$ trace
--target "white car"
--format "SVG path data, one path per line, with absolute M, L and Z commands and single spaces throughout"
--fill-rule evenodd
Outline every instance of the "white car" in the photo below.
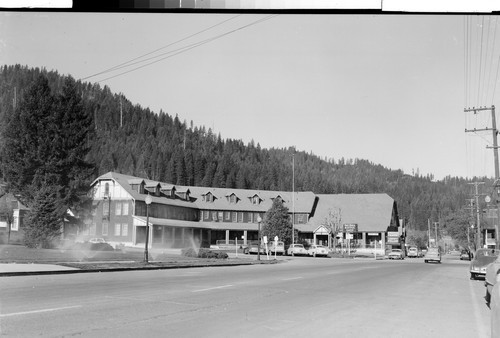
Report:
M 329 252 L 327 248 L 326 247 L 321 245 L 317 245 L 313 244 L 307 250 L 307 254 L 314 257 L 319 256 L 327 257 Z
M 307 251 L 306 250 L 302 244 L 291 244 L 288 249 L 287 252 L 287 254 L 292 256 L 299 255 L 307 255 Z
M 400 259 L 400 260 L 404 259 L 402 250 L 400 249 L 392 249 L 388 256 L 389 259 Z
M 91 238 L 89 241 L 89 243 L 106 243 L 106 241 L 102 238 Z

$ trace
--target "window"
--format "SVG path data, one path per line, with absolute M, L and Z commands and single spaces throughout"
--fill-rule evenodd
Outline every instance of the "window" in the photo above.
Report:
M 244 215 L 243 212 L 238 212 L 238 222 L 243 222 L 244 217 L 242 216 Z
M 118 202 L 116 202 L 115 209 L 115 215 L 121 215 L 122 207 L 122 203 Z
M 297 217 L 297 223 L 300 224 L 304 224 L 304 215 L 302 214 L 298 214 Z
M 108 222 L 103 222 L 102 225 L 102 234 L 103 236 L 107 236 L 108 234 Z
M 260 198 L 256 195 L 252 198 L 252 203 L 255 204 L 259 204 L 259 202 Z
M 122 227 L 122 236 L 128 236 L 128 224 L 123 224 Z
M 253 213 L 249 212 L 247 213 L 248 217 L 248 221 L 249 223 L 253 223 Z
M 222 221 L 223 219 L 223 213 L 224 212 L 220 211 L 218 213 L 218 220 Z
M 116 236 L 120 236 L 121 232 L 121 224 L 117 223 L 116 225 L 115 223 L 115 227 L 114 234 Z
M 237 198 L 235 194 L 232 194 L 230 197 L 230 203 L 236 204 L 235 203 L 237 202 Z
M 123 205 L 122 214 L 124 215 L 128 215 L 129 213 L 129 206 L 128 202 L 124 202 Z
M 208 220 L 209 218 L 209 211 L 204 211 L 204 215 L 203 218 L 204 220 Z
M 237 222 L 237 212 L 232 212 L 232 222 Z
M 13 217 L 13 221 L 11 225 L 11 231 L 18 231 L 19 227 L 19 210 L 15 210 L 14 213 Z
M 105 183 L 104 194 L 105 197 L 109 196 L 109 183 Z
M 109 200 L 105 200 L 103 203 L 103 216 L 108 216 L 109 214 Z
M 224 218 L 225 221 L 230 221 L 231 219 L 231 213 L 229 211 L 225 211 L 224 214 L 225 217 Z
M 212 219 L 213 221 L 217 221 L 217 213 L 218 212 L 214 211 L 212 213 Z

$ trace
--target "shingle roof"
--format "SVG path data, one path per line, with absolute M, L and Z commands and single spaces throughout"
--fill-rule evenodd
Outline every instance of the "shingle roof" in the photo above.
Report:
M 395 201 L 388 194 L 342 194 L 334 195 L 318 194 L 318 204 L 315 211 L 314 217 L 310 218 L 308 223 L 304 225 L 295 225 L 301 231 L 312 232 L 323 223 L 330 210 L 341 210 L 341 224 L 358 224 L 358 231 L 363 232 L 385 232 L 390 224 Z
M 130 194 L 133 199 L 140 201 L 144 201 L 146 194 L 140 194 L 137 190 L 132 189 L 131 184 L 138 184 L 144 180 L 146 186 L 155 185 L 159 183 L 162 186 L 175 187 L 177 192 L 190 192 L 191 201 L 163 197 L 151 196 L 154 203 L 162 203 L 206 210 L 218 210 L 222 211 L 227 210 L 235 210 L 255 212 L 265 212 L 271 208 L 274 198 L 280 196 L 283 200 L 285 206 L 289 208 L 291 213 L 293 209 L 297 213 L 310 213 L 313 209 L 315 198 L 315 194 L 311 192 L 295 192 L 295 201 L 292 200 L 292 192 L 256 190 L 201 187 L 173 185 L 169 183 L 165 183 L 112 172 L 108 172 L 95 180 L 92 185 L 96 184 L 100 180 L 105 180 L 110 179 L 115 181 L 119 184 Z M 217 198 L 212 202 L 204 202 L 202 196 L 210 192 Z M 239 199 L 236 204 L 229 202 L 228 197 L 234 193 Z M 253 204 L 250 197 L 257 195 L 263 200 L 258 204 Z

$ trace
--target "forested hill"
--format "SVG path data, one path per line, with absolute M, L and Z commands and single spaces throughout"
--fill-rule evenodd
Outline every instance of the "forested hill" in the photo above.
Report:
M 133 103 L 113 92 L 106 85 L 102 88 L 97 84 L 77 82 L 77 86 L 85 109 L 93 118 L 95 136 L 90 140 L 91 148 L 88 160 L 96 165 L 95 176 L 112 171 L 180 185 L 292 191 L 292 147 L 285 149 L 262 149 L 258 143 L 244 144 L 241 140 L 225 139 L 202 126 L 197 126 L 162 111 L 154 112 Z M 401 217 L 407 218 L 414 229 L 426 229 L 428 217 L 435 221 L 464 206 L 466 198 L 470 198 L 471 187 L 465 179 L 448 177 L 445 181 L 433 182 L 430 175 L 425 177 L 405 175 L 401 170 L 392 170 L 362 159 L 322 159 L 315 155 L 298 150 L 295 154 L 295 190 L 319 193 L 386 193 L 396 199 Z M 27 87 L 41 74 L 48 78 L 51 89 L 55 92 L 60 92 L 64 77 L 55 72 L 15 65 L 2 67 L 0 73 L 0 120 L 4 126 L 4 120 L 22 100 Z

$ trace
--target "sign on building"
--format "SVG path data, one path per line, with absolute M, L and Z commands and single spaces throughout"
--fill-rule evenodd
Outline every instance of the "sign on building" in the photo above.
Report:
M 344 224 L 344 232 L 351 233 L 359 232 L 358 231 L 358 225 L 353 223 L 354 224 Z
M 399 237 L 400 237 L 398 232 L 393 232 L 389 231 L 388 233 L 387 231 L 387 244 L 399 244 Z

